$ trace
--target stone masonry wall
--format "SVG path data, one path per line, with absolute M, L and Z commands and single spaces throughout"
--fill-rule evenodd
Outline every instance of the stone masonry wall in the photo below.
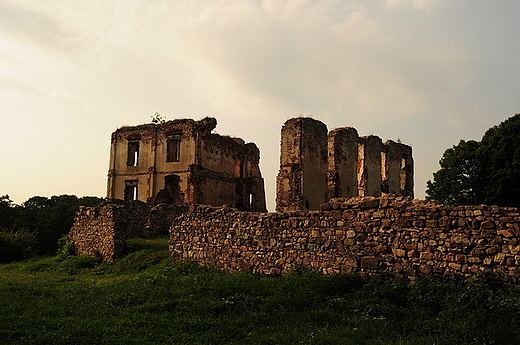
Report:
M 434 274 L 449 276 L 476 276 L 488 271 L 516 281 L 520 264 L 520 214 L 518 209 L 489 206 L 469 206 L 449 207 L 426 201 L 414 200 L 410 197 L 385 196 L 381 197 L 360 197 L 348 199 L 339 198 L 322 205 L 322 209 L 317 211 L 299 211 L 283 213 L 247 213 L 228 208 L 215 208 L 199 205 L 174 220 L 170 229 L 170 250 L 175 261 L 193 260 L 203 264 L 213 265 L 233 272 L 241 270 L 278 274 L 297 265 L 327 274 L 353 272 L 367 274 L 389 272 L 408 277 L 424 276 Z
M 69 234 L 69 238 L 74 244 L 76 254 L 91 254 L 95 251 L 99 251 L 104 261 L 112 261 L 123 253 L 126 245 L 127 238 L 131 237 L 163 234 L 167 233 L 172 220 L 186 210 L 186 208 L 172 205 L 164 204 L 151 208 L 145 203 L 137 201 L 125 202 L 108 203 L 102 206 L 94 207 L 81 207 L 76 214 L 74 223 Z
M 111 261 L 122 253 L 125 246 L 128 235 L 128 228 L 120 225 L 127 223 L 121 216 L 124 206 L 118 205 L 108 205 L 101 207 L 83 207 L 77 212 L 73 226 L 69 234 L 69 238 L 74 244 L 76 254 L 91 254 L 95 251 L 99 251 L 104 261 Z

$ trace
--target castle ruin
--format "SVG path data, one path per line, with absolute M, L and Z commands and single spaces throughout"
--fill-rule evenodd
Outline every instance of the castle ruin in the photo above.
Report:
M 379 137 L 371 135 L 360 138 L 355 128 L 345 127 L 328 132 L 325 124 L 312 118 L 301 117 L 288 120 L 281 129 L 280 169 L 277 178 L 277 211 L 316 210 L 323 203 L 332 198 L 364 196 L 381 196 L 387 194 L 413 196 L 413 168 L 412 147 L 389 140 L 384 143 Z
M 216 119 L 207 117 L 199 121 L 188 119 L 179 119 L 157 124 L 153 123 L 129 127 L 121 127 L 111 134 L 110 165 L 108 176 L 107 199 L 121 199 L 127 201 L 138 200 L 153 204 L 167 203 L 177 205 L 207 204 L 212 206 L 227 205 L 241 210 L 254 211 L 266 211 L 264 184 L 259 166 L 260 152 L 254 143 L 245 143 L 242 139 L 219 135 L 211 132 L 217 125 Z
M 127 237 L 141 233 L 164 234 L 168 230 L 171 256 L 174 261 L 193 261 L 218 267 L 232 272 L 244 270 L 277 275 L 297 265 L 326 274 L 337 273 L 377 274 L 387 272 L 406 277 L 436 275 L 469 277 L 492 273 L 503 279 L 519 282 L 520 252 L 520 213 L 518 209 L 483 205 L 450 207 L 413 199 L 413 163 L 411 146 L 391 141 L 384 142 L 377 136 L 360 137 L 354 127 L 339 128 L 329 132 L 322 122 L 309 118 L 295 118 L 287 121 L 281 131 L 280 169 L 277 180 L 277 213 L 266 213 L 263 181 L 259 168 L 259 151 L 255 144 L 245 144 L 242 140 L 211 133 L 217 124 L 215 119 L 207 118 L 200 121 L 185 119 L 118 129 L 113 133 L 107 195 L 109 199 L 125 199 L 96 207 L 79 209 L 69 235 L 78 254 L 87 254 L 97 249 L 105 260 L 112 260 L 122 254 Z

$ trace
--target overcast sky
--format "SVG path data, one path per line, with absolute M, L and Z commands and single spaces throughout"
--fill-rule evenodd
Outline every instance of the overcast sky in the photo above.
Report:
M 329 129 L 346 126 L 356 127 L 360 135 L 376 134 L 383 139 L 399 139 L 413 147 L 415 163 L 415 195 L 424 199 L 427 179 L 431 179 L 444 150 L 458 143 L 460 139 L 480 139 L 486 130 L 520 111 L 520 19 L 520 2 L 516 0 L 396 0 L 344 1 L 264 0 L 169 1 L 151 0 L 0 0 L 0 142 L 1 148 L 0 195 L 7 194 L 18 204 L 35 195 L 47 196 L 65 194 L 105 196 L 111 131 L 121 126 L 148 123 L 156 111 L 166 119 L 216 117 L 218 133 L 241 137 L 248 142 L 255 142 L 261 150 L 261 167 L 265 180 L 269 210 L 274 210 L 275 178 L 278 170 L 280 130 L 286 120 L 300 115 L 311 116 L 326 123 Z

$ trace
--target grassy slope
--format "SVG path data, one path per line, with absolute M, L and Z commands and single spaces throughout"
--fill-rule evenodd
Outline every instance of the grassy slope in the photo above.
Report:
M 0 266 L 0 343 L 41 344 L 150 344 L 154 343 L 175 344 L 435 344 L 520 344 L 520 288 L 509 285 L 495 285 L 483 282 L 459 282 L 435 279 L 423 280 L 410 284 L 386 277 L 363 278 L 353 275 L 324 276 L 304 271 L 295 271 L 277 278 L 247 273 L 231 274 L 191 263 L 171 264 L 165 239 L 131 241 L 129 254 L 115 263 L 97 265 L 95 259 L 87 257 L 49 258 Z

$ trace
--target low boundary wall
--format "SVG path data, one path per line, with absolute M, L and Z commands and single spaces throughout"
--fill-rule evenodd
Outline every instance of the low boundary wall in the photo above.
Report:
M 501 208 L 493 206 L 468 206 L 448 207 L 429 201 L 414 200 L 409 197 L 386 196 L 382 197 L 360 197 L 348 199 L 334 199 L 322 205 L 320 211 L 299 211 L 284 213 L 260 213 L 242 212 L 227 208 L 217 208 L 200 205 L 192 206 L 189 211 L 173 220 L 170 230 L 170 250 L 174 261 L 191 260 L 225 269 L 232 272 L 243 270 L 273 274 L 279 274 L 295 266 L 301 266 L 327 274 L 352 272 L 367 274 L 389 272 L 408 277 L 425 276 L 435 274 L 449 276 L 476 276 L 488 271 L 504 278 L 517 280 L 520 263 L 520 214 L 517 208 Z

